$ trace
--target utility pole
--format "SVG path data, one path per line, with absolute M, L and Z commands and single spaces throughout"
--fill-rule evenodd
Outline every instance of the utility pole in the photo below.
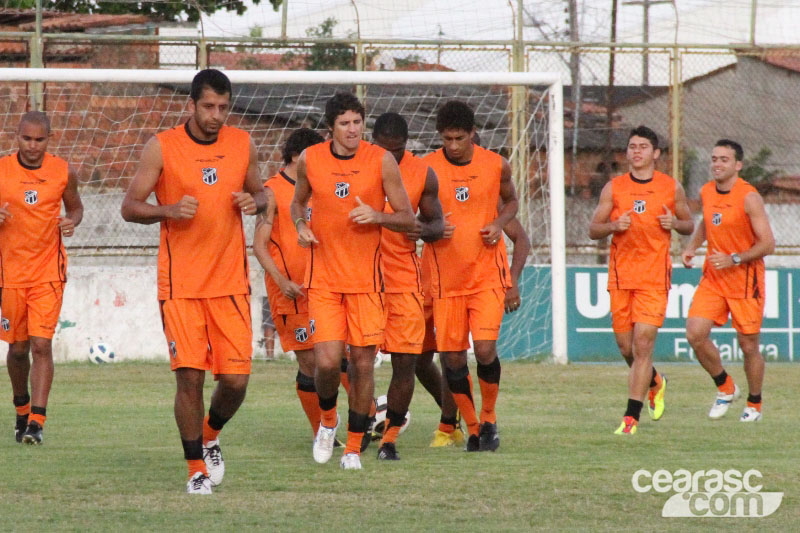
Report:
M 570 170 L 570 194 L 574 196 L 576 184 L 578 160 L 578 149 L 581 108 L 581 90 L 580 53 L 573 51 L 570 55 L 571 89 L 571 96 L 574 106 L 571 159 Z M 580 40 L 578 19 L 577 0 L 568 0 L 569 27 L 570 35 L 570 41 L 574 43 Z
M 641 5 L 643 8 L 643 43 L 645 44 L 649 43 L 649 10 L 651 6 L 659 4 L 671 4 L 673 0 L 625 0 L 622 5 Z M 648 51 L 645 47 L 642 52 L 642 85 L 646 86 L 649 85 L 649 58 Z
M 755 33 L 756 29 L 757 7 L 757 0 L 752 0 L 751 7 L 750 33 L 750 44 L 755 46 L 755 40 L 756 36 Z
M 615 60 L 616 48 L 612 47 L 610 50 L 608 80 L 606 95 L 606 137 L 603 157 L 605 169 L 605 174 L 606 182 L 612 175 L 613 156 L 612 147 L 613 125 L 613 116 L 614 110 L 613 105 L 615 73 Z M 617 26 L 617 0 L 612 0 L 610 41 L 612 44 L 616 42 Z

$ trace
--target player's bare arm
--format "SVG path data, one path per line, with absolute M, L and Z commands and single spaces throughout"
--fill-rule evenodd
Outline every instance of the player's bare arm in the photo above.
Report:
M 78 189 L 78 178 L 77 173 L 71 165 L 68 169 L 68 179 L 66 187 L 62 195 L 62 200 L 64 204 L 65 214 L 63 217 L 59 217 L 59 227 L 63 236 L 68 237 L 74 234 L 75 227 L 79 225 L 82 220 L 83 214 L 83 206 Z
M 501 174 L 500 189 L 500 196 L 503 206 L 495 220 L 481 229 L 480 232 L 484 243 L 488 245 L 494 245 L 502 238 L 502 229 L 515 217 L 518 210 L 518 201 L 512 178 L 512 174 L 510 165 L 507 160 L 503 158 Z
M 298 244 L 303 247 L 309 247 L 313 243 L 320 244 L 314 235 L 306 220 L 305 215 L 308 202 L 311 196 L 311 188 L 307 178 L 305 159 L 305 150 L 298 159 L 297 176 L 294 195 L 290 207 L 290 212 L 298 234 Z
M 144 224 L 153 224 L 169 218 L 176 219 L 192 219 L 196 213 L 199 204 L 196 198 L 185 194 L 178 203 L 167 205 L 153 205 L 146 201 L 155 188 L 163 167 L 163 161 L 160 144 L 155 136 L 146 143 L 136 174 L 127 191 L 121 207 L 121 214 L 126 221 Z
M 602 188 L 598 204 L 593 214 L 589 229 L 589 238 L 596 240 L 602 239 L 613 233 L 626 231 L 631 226 L 631 216 L 632 210 L 626 211 L 613 221 L 610 220 L 610 216 L 613 209 L 612 188 L 611 181 Z
M 681 256 L 683 264 L 686 268 L 692 268 L 693 264 L 693 259 L 696 254 L 696 250 L 705 242 L 706 238 L 705 221 L 701 218 L 689 241 L 682 252 Z
M 233 200 L 235 205 L 246 215 L 253 215 L 263 212 L 266 206 L 266 199 L 264 189 L 262 185 L 258 169 L 258 160 L 257 149 L 251 137 L 249 150 L 250 150 L 249 162 L 244 184 L 244 191 L 238 191 L 233 193 Z
M 382 177 L 383 187 L 388 201 L 394 212 L 390 213 L 379 211 L 362 202 L 360 198 L 356 197 L 357 206 L 349 213 L 350 219 L 357 224 L 377 224 L 392 231 L 401 232 L 407 232 L 413 230 L 415 226 L 415 216 L 406 192 L 397 163 L 391 153 L 387 152 L 383 155 L 382 166 Z
M 676 183 L 675 198 L 675 214 L 666 205 L 662 206 L 664 212 L 657 217 L 662 228 L 668 231 L 674 230 L 683 235 L 690 235 L 694 229 L 694 225 L 688 205 L 684 189 L 680 183 Z
M 774 252 L 775 244 L 773 233 L 767 216 L 762 197 L 756 192 L 751 192 L 745 197 L 744 204 L 745 211 L 749 218 L 755 237 L 755 244 L 749 249 L 744 251 L 739 254 L 742 263 L 758 260 Z M 720 252 L 713 252 L 708 259 L 712 266 L 718 270 L 736 266 L 731 255 Z
M 443 237 L 445 227 L 444 218 L 442 211 L 442 207 L 438 197 L 438 178 L 434 170 L 429 167 L 427 173 L 425 185 L 419 203 L 419 212 L 417 216 L 416 223 L 419 228 L 419 237 L 425 242 L 433 242 Z
M 302 287 L 285 277 L 279 270 L 268 250 L 268 245 L 273 228 L 274 218 L 277 214 L 277 206 L 273 191 L 267 188 L 264 190 L 267 203 L 265 210 L 257 216 L 255 233 L 253 243 L 253 251 L 258 261 L 267 274 L 275 281 L 284 296 L 293 300 L 302 295 Z
M 526 231 L 516 217 L 503 227 L 504 233 L 510 238 L 514 245 L 510 270 L 512 281 L 512 285 L 506 292 L 504 302 L 505 311 L 510 313 L 515 311 L 521 306 L 521 300 L 518 281 L 525 264 L 531 248 L 531 243 Z

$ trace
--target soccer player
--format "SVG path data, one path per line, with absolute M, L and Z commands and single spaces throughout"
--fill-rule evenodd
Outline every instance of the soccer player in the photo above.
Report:
M 320 424 L 319 401 L 314 383 L 315 368 L 313 347 L 314 323 L 309 320 L 307 294 L 302 284 L 309 250 L 299 246 L 290 211 L 297 175 L 297 160 L 307 147 L 323 142 L 323 137 L 313 130 L 306 128 L 294 130 L 287 140 L 283 149 L 284 168 L 264 184 L 267 200 L 266 210 L 258 217 L 253 246 L 256 257 L 265 271 L 265 279 L 272 317 L 284 351 L 294 351 L 299 368 L 296 378 L 296 391 L 302 407 L 310 423 L 315 437 Z M 311 219 L 308 212 L 306 220 Z
M 345 469 L 361 469 L 360 450 L 373 402 L 373 365 L 376 347 L 383 342 L 385 321 L 380 263 L 381 226 L 396 231 L 408 231 L 414 228 L 414 216 L 394 157 L 383 149 L 362 140 L 365 113 L 363 105 L 351 93 L 339 92 L 326 102 L 325 118 L 332 135 L 331 141 L 308 147 L 298 160 L 297 179 L 291 210 L 300 245 L 311 248 L 304 283 L 308 291 L 309 316 L 316 324 L 314 351 L 316 364 L 315 381 L 321 413 L 321 422 L 313 447 L 314 460 L 323 464 L 330 459 L 339 421 L 336 409 L 341 364 L 346 342 L 349 346 L 349 362 L 353 368 L 350 381 L 348 435 L 345 451 L 339 464 Z M 308 199 L 313 201 L 314 214 L 309 224 L 305 216 Z M 383 213 L 387 199 L 394 213 Z
M 0 322 L 0 339 L 9 343 L 7 370 L 10 377 L 16 414 L 15 441 L 30 444 L 42 444 L 48 399 L 54 375 L 52 340 L 58 320 L 66 277 L 67 259 L 62 237 L 72 237 L 83 216 L 83 206 L 79 195 L 77 173 L 62 159 L 46 152 L 50 134 L 50 121 L 44 113 L 33 110 L 22 115 L 16 134 L 18 151 L 0 159 L 0 275 L 2 318 Z M 60 217 L 62 201 L 66 214 Z
M 188 106 L 191 115 L 187 123 L 158 134 L 146 143 L 137 172 L 124 199 L 121 210 L 124 220 L 145 224 L 161 223 L 158 265 L 158 297 L 172 368 L 175 372 L 177 387 L 174 411 L 188 466 L 187 493 L 206 494 L 223 480 L 224 464 L 219 444 L 219 433 L 244 400 L 251 367 L 252 334 L 248 264 L 241 214 L 254 215 L 264 209 L 266 201 L 258 171 L 256 146 L 246 131 L 224 125 L 231 108 L 231 83 L 219 70 L 205 69 L 193 78 Z M 218 382 L 212 396 L 208 414 L 204 420 L 203 385 L 206 371 L 211 371 Z M 158 205 L 149 204 L 146 199 L 154 191 Z
M 721 362 L 719 351 L 710 339 L 711 327 L 724 325 L 730 314 L 744 357 L 744 367 L 749 390 L 746 406 L 740 418 L 741 422 L 756 422 L 762 418 L 762 386 L 765 364 L 759 349 L 759 338 L 765 302 L 765 272 L 764 257 L 774 251 L 774 239 L 762 198 L 755 188 L 739 177 L 742 168 L 743 150 L 739 143 L 726 139 L 720 139 L 712 150 L 711 165 L 713 179 L 701 188 L 702 219 L 682 254 L 683 264 L 690 269 L 697 249 L 707 239 L 707 252 L 700 283 L 694 295 L 687 319 L 687 337 L 702 367 L 709 373 L 718 389 L 716 399 L 709 412 L 709 418 L 717 419 L 726 414 L 731 403 L 740 396 L 739 388 L 725 371 Z
M 381 229 L 381 256 L 385 287 L 384 304 L 387 316 L 383 351 L 391 354 L 392 375 L 387 395 L 386 423 L 378 453 L 378 460 L 399 460 L 396 442 L 412 397 L 415 383 L 415 363 L 422 351 L 425 329 L 420 259 L 416 252 L 417 236 L 427 243 L 441 238 L 444 230 L 444 221 L 438 195 L 438 180 L 436 174 L 422 160 L 406 150 L 408 135 L 408 124 L 398 113 L 388 112 L 378 117 L 373 127 L 373 141 L 390 153 L 398 163 L 404 186 L 409 198 L 413 213 L 419 211 L 414 232 L 405 235 L 385 228 Z M 386 212 L 391 213 L 391 206 L 386 206 Z
M 655 162 L 660 155 L 657 135 L 650 128 L 640 126 L 630 131 L 626 155 L 630 169 L 628 173 L 613 178 L 603 188 L 589 228 L 590 239 L 601 239 L 612 234 L 608 282 L 611 306 L 612 326 L 621 354 L 630 368 L 628 382 L 628 404 L 621 424 L 615 434 L 635 435 L 649 383 L 649 414 L 654 421 L 663 415 L 667 379 L 653 368 L 652 353 L 657 333 L 664 320 L 671 281 L 670 239 L 672 230 L 688 236 L 694 228 L 683 188 L 675 179 L 655 170 Z
M 503 315 L 505 291 L 511 284 L 505 248 L 501 242 L 503 229 L 515 216 L 518 206 L 509 164 L 505 158 L 473 144 L 472 138 L 475 128 L 473 111 L 465 102 L 454 100 L 444 104 L 437 112 L 436 126 L 444 147 L 423 158 L 435 171 L 439 179 L 439 197 L 444 211 L 450 214 L 449 221 L 454 227 L 452 236 L 429 244 L 432 264 L 431 284 L 437 348 L 444 362 L 446 381 L 468 429 L 467 451 L 495 451 L 499 445 L 495 408 L 499 387 L 501 368 L 495 347 Z M 472 383 L 467 364 L 470 332 L 472 336 L 483 403 L 479 418 L 472 398 Z M 502 200 L 502 209 L 498 211 L 498 205 Z

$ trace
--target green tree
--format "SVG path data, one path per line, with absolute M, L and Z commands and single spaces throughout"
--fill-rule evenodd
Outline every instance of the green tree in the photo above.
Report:
M 301 56 L 305 59 L 306 70 L 354 70 L 356 53 L 352 47 L 344 43 L 316 43 L 311 46 L 309 53 Z M 314 38 L 333 38 L 333 31 L 338 22 L 335 18 L 329 17 L 316 27 L 311 27 L 306 30 L 307 36 Z M 281 59 L 282 63 L 287 64 L 292 62 L 299 54 L 292 52 L 287 52 Z
M 743 167 L 739 174 L 745 180 L 752 184 L 767 182 L 773 178 L 779 176 L 781 172 L 777 169 L 771 168 L 768 161 L 773 152 L 767 147 L 762 147 L 754 157 L 744 160 Z
M 211 0 L 194 0 L 190 2 L 131 2 L 87 0 L 44 0 L 42 6 L 46 9 L 72 13 L 128 14 L 138 14 L 169 21 L 178 20 L 185 16 L 191 22 L 199 20 L 200 14 L 197 8 L 208 14 L 221 9 L 235 12 L 240 15 L 245 12 L 246 6 L 244 0 L 231 0 L 224 2 L 219 2 Z M 280 0 L 269 0 L 274 7 L 276 2 L 280 5 Z M 253 4 L 259 4 L 261 0 L 252 0 Z M 36 3 L 23 0 L 24 3 Z

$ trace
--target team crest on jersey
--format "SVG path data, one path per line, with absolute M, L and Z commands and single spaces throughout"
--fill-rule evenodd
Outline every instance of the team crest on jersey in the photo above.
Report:
M 644 200 L 634 200 L 633 209 L 634 212 L 638 214 L 644 213 L 646 209 L 646 201 Z
M 210 185 L 214 185 L 218 180 L 217 173 L 217 169 L 212 167 L 208 167 L 206 168 L 202 168 L 202 172 L 203 176 L 202 179 L 205 184 Z
M 38 192 L 35 190 L 28 190 L 24 192 L 24 199 L 25 203 L 29 205 L 35 205 L 38 201 Z
M 458 201 L 463 202 L 469 199 L 469 187 L 462 186 L 464 187 L 455 187 L 455 196 Z
M 305 217 L 307 221 L 311 221 L 312 209 L 309 205 L 306 209 Z
M 337 182 L 335 185 L 335 195 L 340 198 L 346 198 L 349 194 L 349 190 L 350 184 L 347 182 Z
M 306 342 L 308 339 L 308 335 L 307 330 L 305 327 L 301 327 L 294 330 L 295 336 L 296 341 L 301 342 Z
M 314 319 L 310 319 L 309 323 L 310 335 L 313 335 L 315 332 L 315 321 Z
M 720 213 L 713 213 L 712 217 L 712 221 L 711 221 L 713 225 L 718 226 L 721 224 L 722 214 Z
M 10 327 L 10 323 L 8 319 L 6 318 L 2 318 L 1 322 L 0 320 L 0 325 L 4 331 L 9 331 Z
M 177 357 L 177 353 L 176 342 L 174 341 L 170 341 L 169 344 L 169 350 L 171 355 L 173 359 Z

